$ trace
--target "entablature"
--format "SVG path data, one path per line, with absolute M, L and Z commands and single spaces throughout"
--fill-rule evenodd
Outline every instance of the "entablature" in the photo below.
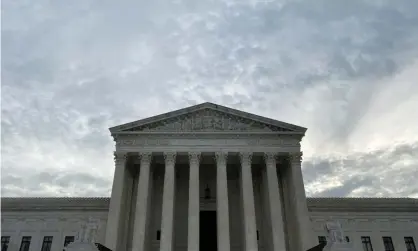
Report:
M 168 151 L 187 152 L 193 150 L 203 152 L 214 152 L 218 151 L 237 152 L 300 152 L 300 136 L 292 134 L 253 133 L 168 133 L 134 134 L 119 134 L 115 137 L 116 145 L 116 151 L 129 152 L 146 151 L 161 152 Z

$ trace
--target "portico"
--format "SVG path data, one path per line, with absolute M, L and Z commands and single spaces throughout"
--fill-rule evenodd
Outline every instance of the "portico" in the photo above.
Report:
M 218 251 L 243 250 L 247 251 L 270 250 L 274 251 L 291 250 L 305 250 L 315 245 L 309 218 L 301 169 L 301 159 L 300 142 L 306 131 L 304 128 L 209 103 L 199 105 L 164 114 L 115 127 L 110 129 L 116 143 L 115 160 L 115 172 L 108 217 L 106 236 L 106 246 L 114 250 L 196 251 L 214 250 L 201 245 L 211 238 L 201 240 L 201 236 L 207 234 L 216 234 L 216 245 Z M 216 224 L 210 224 L 209 217 L 216 217 Z M 200 219 L 201 214 L 206 216 L 205 220 Z M 205 210 L 215 212 L 205 214 Z M 217 231 L 210 230 L 215 226 Z

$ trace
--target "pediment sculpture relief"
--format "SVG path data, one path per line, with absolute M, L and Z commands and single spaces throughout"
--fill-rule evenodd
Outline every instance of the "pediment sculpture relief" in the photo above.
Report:
M 262 132 L 285 131 L 290 131 L 289 129 L 281 128 L 245 118 L 208 109 L 183 115 L 138 127 L 133 129 L 133 131 L 181 131 L 188 132 L 221 131 L 258 131 Z

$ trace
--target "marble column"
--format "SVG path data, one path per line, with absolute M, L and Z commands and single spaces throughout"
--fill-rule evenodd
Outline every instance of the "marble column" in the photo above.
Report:
M 299 243 L 298 250 L 302 251 L 307 250 L 311 248 L 317 244 L 314 238 L 312 225 L 309 216 L 304 185 L 302 172 L 301 165 L 302 153 L 300 152 L 298 153 L 293 153 L 289 155 L 290 164 L 288 167 L 290 172 L 289 179 L 292 200 L 292 206 L 295 223 L 296 224 L 295 229 L 297 229 L 296 233 L 297 243 Z
M 200 211 L 199 176 L 200 152 L 189 152 L 189 164 L 190 169 L 189 180 L 188 217 L 188 251 L 199 251 L 199 217 Z
M 107 223 L 105 245 L 109 248 L 113 250 L 117 250 L 124 249 L 123 238 L 125 225 L 124 222 L 124 211 L 127 207 L 126 206 L 127 202 L 130 201 L 126 196 L 126 192 L 125 185 L 129 173 L 126 166 L 128 157 L 126 153 L 114 152 L 115 168 L 113 183 L 110 202 Z
M 266 181 L 268 197 L 269 213 L 269 219 L 271 228 L 272 244 L 272 251 L 286 251 L 286 245 L 284 227 L 283 216 L 282 211 L 281 198 L 279 188 L 279 183 L 277 175 L 276 164 L 276 155 L 273 153 L 265 153 L 264 156 L 266 167 Z
M 242 202 L 243 209 L 243 213 L 244 233 L 243 237 L 244 239 L 245 251 L 258 251 L 256 220 L 254 198 L 254 190 L 253 186 L 251 165 L 252 161 L 252 153 L 245 152 L 240 154 L 241 168 L 241 189 L 243 204 Z
M 217 167 L 216 185 L 217 201 L 217 226 L 218 250 L 226 251 L 230 251 L 230 237 L 229 214 L 228 187 L 227 180 L 227 153 L 223 152 L 216 152 L 215 156 Z
M 175 198 L 175 190 L 176 186 L 175 183 L 176 175 L 175 171 L 176 153 L 174 152 L 164 152 L 165 165 L 164 184 L 163 191 L 162 214 L 161 230 L 160 251 L 174 251 L 174 220 Z
M 144 152 L 140 153 L 138 157 L 140 161 L 139 180 L 137 184 L 137 193 L 135 211 L 135 219 L 133 231 L 132 246 L 132 251 L 142 251 L 147 250 L 147 246 L 149 237 L 149 229 L 150 207 L 151 202 L 152 180 L 152 172 L 151 168 L 152 152 Z

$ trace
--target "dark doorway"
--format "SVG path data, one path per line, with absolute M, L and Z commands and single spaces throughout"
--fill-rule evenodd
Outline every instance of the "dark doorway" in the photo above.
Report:
M 200 251 L 217 251 L 217 222 L 216 211 L 200 211 Z

